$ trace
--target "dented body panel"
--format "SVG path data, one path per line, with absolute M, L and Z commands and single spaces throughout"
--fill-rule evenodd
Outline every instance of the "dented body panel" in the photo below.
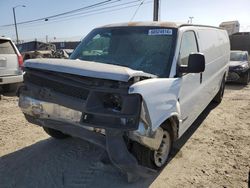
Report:
M 170 78 L 168 79 L 150 79 L 146 80 L 136 83 L 130 87 L 129 92 L 131 94 L 136 93 L 141 95 L 145 104 L 146 112 L 145 116 L 149 116 L 145 118 L 150 120 L 147 122 L 152 130 L 153 131 L 154 131 L 166 120 L 170 117 L 173 116 L 177 116 L 179 119 L 180 113 L 179 104 L 178 99 L 180 87 L 180 79 L 178 78 Z

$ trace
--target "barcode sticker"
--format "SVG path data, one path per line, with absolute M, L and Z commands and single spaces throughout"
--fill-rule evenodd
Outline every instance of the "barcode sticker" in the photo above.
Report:
M 172 29 L 151 29 L 148 31 L 148 35 L 172 35 Z

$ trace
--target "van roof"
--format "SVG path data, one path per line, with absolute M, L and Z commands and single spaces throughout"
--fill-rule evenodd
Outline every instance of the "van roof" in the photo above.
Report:
M 190 24 L 174 22 L 162 22 L 156 21 L 153 21 L 149 22 L 128 22 L 112 24 L 105 25 L 99 28 L 118 27 L 125 27 L 142 26 L 154 26 L 165 27 L 178 28 L 186 26 L 190 26 L 205 27 L 213 28 L 222 29 L 222 28 L 212 26 L 202 25 Z
M 6 37 L 1 37 L 0 35 L 0 40 L 12 40 L 10 38 Z

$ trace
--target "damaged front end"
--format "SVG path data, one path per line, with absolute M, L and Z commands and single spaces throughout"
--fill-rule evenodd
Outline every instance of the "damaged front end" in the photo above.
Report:
M 152 133 L 150 127 L 140 119 L 143 112 L 145 118 L 145 110 L 142 104 L 142 97 L 138 94 L 128 94 L 129 88 L 135 80 L 131 79 L 127 82 L 87 77 L 65 73 L 25 67 L 24 84 L 18 91 L 19 101 L 19 105 L 28 121 L 32 123 L 40 126 L 54 129 L 66 134 L 84 139 L 101 147 L 106 150 L 112 163 L 123 171 L 129 174 L 133 174 L 145 177 L 152 175 L 155 171 L 139 165 L 138 162 L 128 149 L 128 143 L 124 140 L 130 140 L 138 142 L 152 149 L 158 149 L 161 140 L 156 138 L 161 138 L 162 132 L 159 130 Z

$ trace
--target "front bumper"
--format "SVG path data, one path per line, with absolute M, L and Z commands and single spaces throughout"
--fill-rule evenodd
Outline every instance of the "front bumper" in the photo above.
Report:
M 140 122 L 142 100 L 140 95 L 136 94 L 128 94 L 128 88 L 130 83 L 119 83 L 105 80 L 98 80 L 91 78 L 82 78 L 72 75 L 50 72 L 37 71 L 27 69 L 24 78 L 24 85 L 18 91 L 19 101 L 19 105 L 26 117 L 28 121 L 39 126 L 51 128 L 73 136 L 86 140 L 99 146 L 106 150 L 112 163 L 126 173 L 144 177 L 151 176 L 156 171 L 140 166 L 135 158 L 129 151 L 124 138 L 128 138 L 145 145 L 153 149 L 158 149 L 160 145 L 163 134 L 161 130 L 152 132 L 150 128 L 144 124 Z M 108 104 L 104 104 L 106 94 L 119 95 L 122 102 L 120 109 L 117 110 Z
M 240 70 L 235 70 L 235 69 L 230 67 L 229 70 L 227 78 L 228 83 L 229 82 L 236 82 L 241 81 L 241 78 L 247 73 L 248 69 Z
M 126 131 L 127 135 L 130 139 L 139 143 L 154 150 L 158 149 L 161 143 L 161 139 L 163 135 L 163 131 L 159 128 L 154 132 L 142 122 L 139 123 L 138 129 L 134 130 L 126 130 L 123 128 L 118 127 L 114 128 L 106 127 L 98 128 L 82 122 L 83 114 L 82 112 L 75 110 L 53 103 L 39 100 L 20 94 L 19 97 L 19 106 L 25 115 L 36 118 L 40 121 L 48 120 L 53 121 L 63 122 L 83 128 L 92 131 L 97 131 L 105 135 L 105 129 L 112 129 Z M 69 134 L 71 134 L 64 131 L 61 131 Z
M 81 117 L 81 113 L 77 111 L 55 104 L 44 102 L 21 95 L 20 94 L 19 104 L 26 118 L 29 122 L 33 124 L 58 130 L 66 134 L 83 139 L 100 147 L 106 150 L 111 161 L 111 162 L 123 172 L 127 173 L 128 177 L 144 177 L 146 178 L 155 175 L 156 171 L 139 165 L 137 161 L 133 155 L 128 151 L 126 143 L 124 141 L 124 130 L 106 128 L 102 130 L 103 135 L 99 133 L 101 132 L 96 132 L 88 126 L 85 126 L 79 123 Z

